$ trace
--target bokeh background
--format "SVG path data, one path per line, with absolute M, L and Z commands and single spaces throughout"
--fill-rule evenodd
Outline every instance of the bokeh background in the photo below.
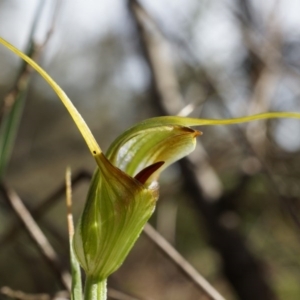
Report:
M 33 44 L 34 56 L 67 93 L 88 123 L 103 149 L 107 149 L 110 143 L 128 127 L 148 117 L 177 114 L 203 118 L 231 118 L 269 111 L 300 111 L 300 2 L 296 0 L 228 0 L 224 1 L 210 0 L 112 0 L 108 1 L 84 0 L 41 1 L 35 0 L 0 0 L 0 35 L 25 52 Z M 199 137 L 197 149 L 191 156 L 165 171 L 160 180 L 161 194 L 156 211 L 150 222 L 226 299 L 257 300 L 280 299 L 299 299 L 300 295 L 300 224 L 299 216 L 300 176 L 300 120 L 272 120 L 232 126 L 202 127 L 203 136 Z M 23 70 L 21 60 L 1 46 L 0 51 L 0 63 L 1 135 L 3 131 L 5 118 L 11 107 L 8 96 L 21 91 L 23 107 L 19 112 L 15 143 L 11 143 L 1 175 L 2 182 L 16 191 L 30 211 L 41 205 L 63 185 L 66 167 L 70 165 L 74 174 L 83 174 L 73 187 L 74 216 L 77 220 L 84 203 L 88 185 L 87 175 L 92 174 L 95 164 L 74 124 L 54 93 L 38 75 Z M 206 299 L 190 278 L 186 277 L 172 261 L 163 255 L 149 239 L 142 235 L 126 262 L 109 280 L 110 287 L 139 299 Z M 40 253 L 23 228 L 13 235 L 10 231 L 14 223 L 22 227 L 2 192 L 0 202 L 0 287 L 5 286 L 31 294 L 42 293 L 53 296 L 64 288 L 59 278 Z M 39 225 L 56 251 L 62 268 L 68 268 L 68 242 L 64 194 L 49 201 L 49 205 L 35 215 Z M 25 77 L 25 85 L 17 79 Z

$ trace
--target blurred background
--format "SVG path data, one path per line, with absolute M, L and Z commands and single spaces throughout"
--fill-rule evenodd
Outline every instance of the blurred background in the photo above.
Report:
M 269 111 L 300 111 L 300 2 L 296 0 L 227 0 L 223 1 L 211 0 L 113 0 L 107 1 L 83 0 L 0 0 L 0 35 L 37 60 L 68 94 L 91 128 L 102 148 L 106 149 L 119 134 L 137 122 L 149 117 L 172 114 L 205 118 L 231 118 Z M 231 126 L 202 127 L 203 136 L 199 137 L 196 152 L 165 171 L 160 180 L 161 190 L 156 212 L 150 221 L 154 228 L 206 278 L 226 299 L 257 300 L 282 299 L 300 299 L 300 220 L 299 216 L 300 178 L 300 120 L 271 120 Z M 0 50 L 0 174 L 2 182 L 0 200 L 0 286 L 31 295 L 10 294 L 2 287 L 0 298 L 49 299 L 65 288 L 60 272 L 68 269 L 68 243 L 64 189 L 65 167 L 70 166 L 76 179 L 73 185 L 74 216 L 77 221 L 84 203 L 90 176 L 96 166 L 83 140 L 55 94 L 41 78 L 23 65 L 20 60 L 1 45 Z M 123 266 L 109 280 L 109 287 L 122 294 L 110 299 L 192 299 L 208 299 L 195 283 L 147 237 L 143 234 Z M 22 224 L 9 200 L 12 193 L 28 208 L 56 253 L 54 266 L 49 264 Z

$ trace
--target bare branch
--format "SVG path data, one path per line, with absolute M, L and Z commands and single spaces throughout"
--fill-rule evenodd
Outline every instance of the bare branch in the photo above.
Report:
M 12 290 L 11 288 L 5 286 L 1 288 L 0 291 L 1 294 L 13 299 L 22 300 L 51 300 L 51 299 L 50 295 L 46 294 L 31 294 L 25 293 L 21 291 Z
M 52 268 L 59 276 L 61 282 L 64 287 L 69 291 L 71 286 L 71 279 L 70 275 L 68 271 L 64 270 L 60 263 L 59 258 L 54 249 L 49 242 L 46 237 L 37 224 L 30 213 L 27 209 L 18 195 L 15 191 L 3 183 L 0 188 L 1 191 L 4 197 L 10 205 L 15 213 L 24 226 L 27 232 L 46 260 Z
M 182 272 L 192 280 L 202 292 L 203 292 L 212 300 L 225 300 L 225 298 L 219 294 L 219 292 L 209 284 L 209 283 L 190 263 L 170 244 L 148 223 L 144 228 L 144 232 L 146 235 L 162 252 L 164 254 L 176 264 Z

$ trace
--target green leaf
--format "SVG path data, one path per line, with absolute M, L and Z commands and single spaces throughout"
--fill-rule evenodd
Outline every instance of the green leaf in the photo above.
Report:
M 12 106 L 7 114 L 5 113 L 1 121 L 0 132 L 0 178 L 4 177 L 3 176 L 11 156 L 17 134 L 18 129 L 24 106 L 26 94 L 26 90 L 22 90 L 24 91 L 20 91 Z

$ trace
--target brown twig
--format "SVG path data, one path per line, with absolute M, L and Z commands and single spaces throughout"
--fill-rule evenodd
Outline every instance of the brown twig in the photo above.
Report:
M 72 209 L 72 187 L 71 172 L 70 168 L 67 168 L 66 173 L 66 198 L 67 216 L 67 220 L 69 239 L 73 240 L 72 239 L 74 234 L 74 227 Z
M 3 183 L 0 188 L 3 195 L 6 200 L 10 205 L 18 218 L 22 223 L 30 237 L 37 246 L 43 256 L 52 268 L 59 276 L 61 282 L 64 287 L 70 292 L 71 278 L 69 273 L 62 267 L 58 256 L 53 248 L 31 215 L 16 192 Z
M 25 293 L 21 291 L 16 290 L 12 290 L 11 288 L 5 286 L 1 288 L 0 291 L 1 294 L 13 299 L 22 300 L 51 300 L 51 296 L 47 294 L 31 294 Z
M 24 291 L 14 290 L 6 286 L 3 286 L 0 290 L 1 294 L 13 299 L 20 300 L 69 300 L 69 294 L 65 291 L 61 291 L 57 293 L 53 296 L 51 296 L 48 294 L 32 294 L 26 293 L 22 292 Z M 108 295 L 110 299 L 117 300 L 139 300 L 138 298 L 130 296 L 114 289 L 110 288 L 108 290 Z
M 219 294 L 219 293 L 215 288 L 211 286 L 207 280 L 184 258 L 177 250 L 156 231 L 150 224 L 146 224 L 144 228 L 144 232 L 146 235 L 162 252 L 164 254 L 175 263 L 180 270 L 194 282 L 201 291 L 205 293 L 205 295 L 209 297 L 209 299 L 216 300 L 225 300 L 225 298 Z

